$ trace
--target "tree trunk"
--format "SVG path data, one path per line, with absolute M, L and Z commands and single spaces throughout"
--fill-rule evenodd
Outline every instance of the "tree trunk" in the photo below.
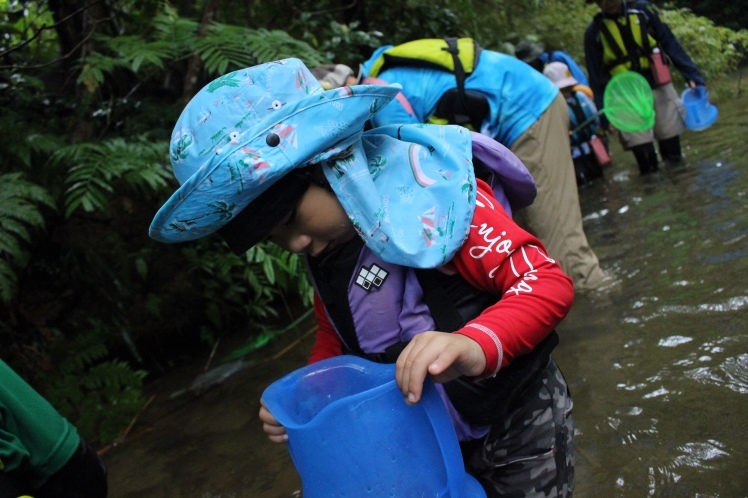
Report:
M 182 95 L 182 101 L 185 106 L 196 92 L 197 81 L 202 65 L 202 60 L 198 54 L 194 54 L 189 61 L 185 77 Z M 198 36 L 202 38 L 206 36 L 208 27 L 215 17 L 218 8 L 219 0 L 210 0 L 205 9 L 198 31 Z

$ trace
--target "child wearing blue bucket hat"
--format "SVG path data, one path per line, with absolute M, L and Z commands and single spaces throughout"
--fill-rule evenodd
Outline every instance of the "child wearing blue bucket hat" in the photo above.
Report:
M 536 191 L 532 178 L 517 157 L 495 141 L 457 126 L 411 125 L 364 129 L 365 122 L 398 94 L 399 86 L 359 85 L 324 91 L 303 63 L 293 58 L 231 72 L 207 85 L 191 100 L 176 123 L 171 142 L 171 161 L 180 187 L 156 214 L 148 233 L 161 242 L 187 242 L 217 232 L 237 254 L 265 239 L 304 257 L 315 289 L 315 315 L 320 325 L 309 363 L 347 353 L 379 362 L 395 363 L 395 379 L 406 404 L 418 404 L 427 375 L 434 379 L 462 446 L 467 471 L 477 478 L 490 497 L 521 492 L 523 496 L 570 496 L 573 489 L 574 459 L 572 405 L 566 382 L 550 354 L 559 339 L 554 330 L 573 304 L 573 284 L 537 239 L 514 224 L 510 212 L 531 203 Z M 286 442 L 285 430 L 263 405 L 259 414 L 271 442 Z

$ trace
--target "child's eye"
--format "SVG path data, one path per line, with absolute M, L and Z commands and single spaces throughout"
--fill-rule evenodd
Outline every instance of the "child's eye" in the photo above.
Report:
M 288 228 L 292 226 L 296 222 L 297 218 L 297 209 L 295 206 L 289 213 L 286 217 L 284 217 L 273 231 L 279 230 L 281 228 Z M 272 232 L 264 239 L 271 242 L 275 242 Z
M 287 227 L 291 225 L 296 221 L 297 217 L 297 211 L 296 207 L 294 207 L 289 214 L 288 218 L 284 224 L 283 222 L 283 226 Z

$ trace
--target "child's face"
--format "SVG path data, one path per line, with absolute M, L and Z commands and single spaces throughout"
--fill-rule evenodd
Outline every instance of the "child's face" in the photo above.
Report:
M 312 183 L 301 198 L 294 209 L 271 231 L 268 240 L 293 253 L 302 253 L 314 256 L 319 256 L 352 239 L 356 234 L 354 227 L 334 193 L 316 184 Z

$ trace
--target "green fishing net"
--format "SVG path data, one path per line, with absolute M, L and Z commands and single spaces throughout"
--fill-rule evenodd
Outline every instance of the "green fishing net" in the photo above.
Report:
M 604 112 L 607 118 L 614 127 L 621 131 L 631 133 L 645 131 L 653 128 L 655 122 L 654 99 L 652 91 L 648 82 L 642 75 L 633 71 L 625 71 L 614 76 L 607 85 L 603 96 L 604 106 Z

